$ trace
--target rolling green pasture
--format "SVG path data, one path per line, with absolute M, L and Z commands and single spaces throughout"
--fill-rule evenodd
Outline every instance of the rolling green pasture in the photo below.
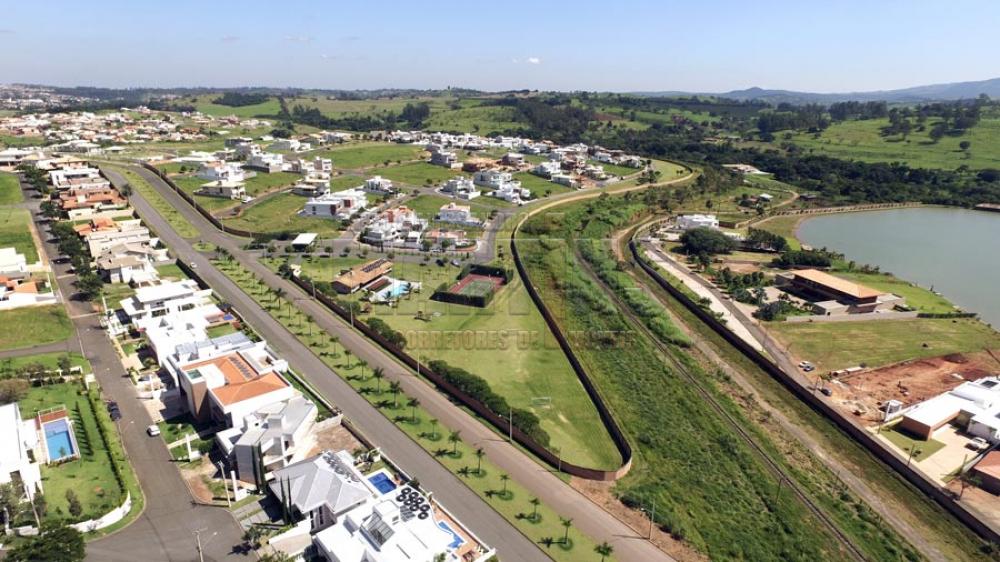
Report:
M 309 217 L 303 217 L 298 215 L 306 202 L 306 198 L 290 193 L 279 193 L 270 196 L 246 208 L 239 217 L 223 219 L 223 223 L 230 227 L 264 234 L 268 233 L 291 232 L 313 232 L 323 235 L 334 234 L 340 231 L 340 221 Z
M 197 110 L 207 115 L 218 116 L 223 116 L 234 115 L 244 118 L 254 117 L 259 115 L 268 116 L 276 116 L 280 111 L 280 105 L 277 99 L 272 97 L 266 102 L 259 104 L 237 107 L 233 107 L 212 103 L 212 100 L 219 98 L 220 94 L 209 94 L 202 96 L 198 96 L 195 105 Z
M 359 143 L 317 152 L 311 153 L 312 156 L 320 156 L 332 159 L 333 165 L 336 169 L 347 170 L 372 167 L 382 165 L 386 162 L 407 161 L 418 159 L 423 151 L 421 146 L 410 144 L 364 143 Z
M 459 171 L 424 162 L 415 162 L 381 169 L 378 174 L 402 186 L 420 186 L 440 184 L 455 176 L 460 175 Z

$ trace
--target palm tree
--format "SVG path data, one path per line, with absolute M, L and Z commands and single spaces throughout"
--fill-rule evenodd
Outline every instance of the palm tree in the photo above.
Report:
M 533 511 L 530 517 L 530 521 L 537 521 L 538 517 L 538 507 L 540 504 L 540 499 L 536 497 L 532 497 L 529 502 L 533 507 Z
M 312 327 L 314 320 L 312 316 L 311 315 L 307 315 L 306 317 L 309 328 L 309 337 L 311 340 L 312 336 Z
M 334 349 L 334 356 L 336 357 L 338 354 L 336 350 L 336 348 L 340 340 L 341 339 L 337 336 L 331 336 L 330 339 L 330 343 L 333 345 Z
M 477 458 L 477 468 L 476 473 L 481 475 L 481 469 L 482 459 L 485 455 L 485 451 L 480 447 L 475 451 L 475 455 Z
M 274 300 L 276 301 L 281 299 L 284 296 L 285 292 L 283 288 L 279 287 L 274 289 L 273 290 Z
M 460 441 L 461 443 L 460 431 L 452 431 L 448 437 L 448 441 L 453 445 L 452 456 L 457 456 L 457 446 Z
M 415 410 L 420 404 L 420 400 L 414 397 L 408 400 L 407 404 L 411 409 L 411 422 L 415 424 L 417 423 L 417 420 Z
M 431 434 L 430 436 L 432 440 L 436 440 L 438 436 L 437 431 L 437 426 L 439 422 L 436 418 L 431 418 L 429 422 L 432 428 Z
M 603 562 L 609 556 L 614 552 L 614 548 L 607 542 L 603 542 L 595 547 L 594 551 L 602 557 L 601 560 Z
M 350 368 L 350 364 L 351 358 L 353 354 L 351 350 L 350 350 L 345 347 L 344 350 L 344 355 L 345 353 L 347 364 L 346 362 L 345 368 Z
M 363 382 L 365 379 L 365 369 L 368 365 L 367 361 L 362 359 L 358 359 L 358 364 L 361 370 L 361 376 Z
M 511 477 L 507 474 L 501 474 L 500 479 L 502 482 L 503 488 L 502 490 L 502 494 L 505 498 L 507 495 L 507 484 L 510 478 Z
M 394 408 L 398 407 L 398 395 L 401 390 L 401 383 L 398 381 L 391 381 L 389 389 L 393 395 L 394 403 Z
M 571 518 L 564 518 L 560 517 L 560 521 L 565 530 L 564 534 L 564 538 L 562 541 L 563 544 L 568 544 L 568 534 L 571 527 L 573 519 Z
M 377 387 L 376 394 L 381 394 L 381 382 L 383 378 L 384 380 L 385 374 L 383 367 L 376 367 L 373 371 L 372 377 L 376 379 Z

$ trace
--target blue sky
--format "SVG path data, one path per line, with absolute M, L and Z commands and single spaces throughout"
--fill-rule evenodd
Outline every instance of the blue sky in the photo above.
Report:
M 994 29 L 1000 18 L 1000 3 L 993 0 L 879 0 L 830 2 L 777 0 L 642 1 L 638 0 L 553 2 L 548 0 L 491 2 L 413 1 L 202 1 L 6 1 L 0 15 L 0 82 L 111 86 L 287 86 L 349 89 L 391 87 L 433 88 L 459 86 L 491 90 L 518 89 L 630 91 L 641 90 L 721 91 L 754 86 L 814 91 L 857 91 L 1000 77 L 1000 35 Z

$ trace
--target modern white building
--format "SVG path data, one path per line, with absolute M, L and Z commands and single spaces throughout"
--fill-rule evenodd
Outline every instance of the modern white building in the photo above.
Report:
M 189 410 L 195 419 L 235 428 L 256 411 L 268 405 L 292 399 L 297 393 L 281 374 L 289 369 L 287 362 L 273 354 L 264 340 L 255 342 L 241 332 L 199 342 L 179 345 L 166 361 L 166 370 L 177 382 Z
M 422 233 L 426 228 L 428 221 L 419 217 L 414 211 L 405 206 L 400 206 L 383 211 L 380 215 L 367 226 L 362 236 L 362 240 L 373 245 L 401 244 L 411 247 L 416 247 L 420 242 Z
M 167 316 L 199 307 L 212 304 L 212 290 L 200 288 L 195 280 L 188 279 L 178 281 L 162 282 L 154 285 L 139 287 L 133 296 L 121 301 L 121 307 L 132 322 L 141 328 L 143 323 L 149 319 Z
M 513 183 L 512 173 L 493 169 L 487 169 L 475 172 L 473 179 L 474 184 L 492 189 L 498 189 L 507 184 Z
M 14 247 L 0 248 L 0 275 L 22 275 L 28 272 L 28 265 L 24 254 L 18 253 Z
M 1000 443 L 1000 377 L 993 376 L 964 382 L 951 390 L 918 404 L 905 412 L 899 425 L 909 432 L 924 439 L 930 439 L 935 431 L 948 424 L 956 424 L 964 428 L 971 435 L 984 438 L 992 443 Z
M 696 228 L 704 228 L 719 229 L 719 221 L 715 215 L 703 214 L 693 214 L 691 215 L 682 215 L 677 217 L 676 222 L 677 228 L 681 230 L 688 230 Z
M 34 420 L 22 420 L 18 404 L 13 403 L 0 406 L 0 483 L 20 482 L 28 499 L 32 498 L 36 492 L 42 490 L 40 467 L 33 454 L 39 445 L 38 432 Z
M 233 427 L 215 434 L 222 451 L 234 460 L 238 480 L 250 484 L 265 481 L 269 473 L 305 459 L 310 450 L 317 444 L 312 431 L 315 426 L 318 410 L 315 404 L 299 394 L 287 400 L 266 405 L 247 416 Z M 262 465 L 265 474 L 258 474 Z
M 439 149 L 432 151 L 431 156 L 430 163 L 434 165 L 438 165 L 450 168 L 451 167 L 458 162 L 457 155 L 453 152 L 442 149 Z
M 366 180 L 362 189 L 366 192 L 381 195 L 390 195 L 399 191 L 395 188 L 392 181 L 377 175 Z
M 238 164 L 223 162 L 205 163 L 197 173 L 197 177 L 207 180 L 215 182 L 223 181 L 228 182 L 242 182 L 246 179 L 246 175 L 244 171 Z
M 127 243 L 144 245 L 151 247 L 156 245 L 156 239 L 152 238 L 149 229 L 141 225 L 141 221 L 137 220 L 115 221 L 111 228 L 102 230 L 95 230 L 85 234 L 84 238 L 91 256 L 99 256 L 113 246 Z
M 312 217 L 344 220 L 349 219 L 367 207 L 367 198 L 365 192 L 360 189 L 349 189 L 338 192 L 331 192 L 309 199 L 306 203 L 301 214 L 307 217 Z
M 268 173 L 275 173 L 283 170 L 284 162 L 284 158 L 282 154 L 265 152 L 258 152 L 248 156 L 246 163 L 246 167 Z
M 272 494 L 285 504 L 290 505 L 295 515 L 309 521 L 311 530 L 315 531 L 327 528 L 335 523 L 348 513 L 371 500 L 375 495 L 369 484 L 357 469 L 352 456 L 346 451 L 333 452 L 325 451 L 319 455 L 294 463 L 272 473 L 273 477 L 268 486 Z
M 96 261 L 97 269 L 108 283 L 147 283 L 156 280 L 158 276 L 154 263 L 165 258 L 166 250 L 156 250 L 146 245 L 134 243 L 122 243 L 110 247 L 97 257 Z
M 110 182 L 103 177 L 97 168 L 83 167 L 75 167 L 71 168 L 63 168 L 50 171 L 48 175 L 51 185 L 58 190 L 64 190 L 72 188 L 105 188 L 110 187 Z
M 473 226 L 481 225 L 481 221 L 473 216 L 471 212 L 471 207 L 467 205 L 459 205 L 453 202 L 450 202 L 440 207 L 437 217 L 438 221 Z
M 450 179 L 442 185 L 441 190 L 444 193 L 449 193 L 461 199 L 470 200 L 482 195 L 480 190 L 476 189 L 475 184 L 472 180 L 463 176 L 459 176 Z
M 197 194 L 205 196 L 236 200 L 241 200 L 246 199 L 247 195 L 245 185 L 242 181 L 230 180 L 218 180 L 206 183 L 201 186 Z
M 551 178 L 555 175 L 561 173 L 561 167 L 559 163 L 551 160 L 549 161 L 541 162 L 532 169 L 530 173 L 546 178 Z

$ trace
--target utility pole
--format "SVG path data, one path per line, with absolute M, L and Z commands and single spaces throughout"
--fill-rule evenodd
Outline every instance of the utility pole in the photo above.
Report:
M 652 536 L 655 517 L 655 501 L 652 504 L 651 512 L 649 529 L 648 540 L 652 541 Z
M 195 530 L 197 545 L 197 549 L 199 560 L 199 562 L 204 562 L 203 550 L 200 538 L 200 534 L 201 530 Z
M 513 443 L 512 430 L 513 430 L 512 421 L 512 408 L 513 407 L 509 408 L 509 442 Z

